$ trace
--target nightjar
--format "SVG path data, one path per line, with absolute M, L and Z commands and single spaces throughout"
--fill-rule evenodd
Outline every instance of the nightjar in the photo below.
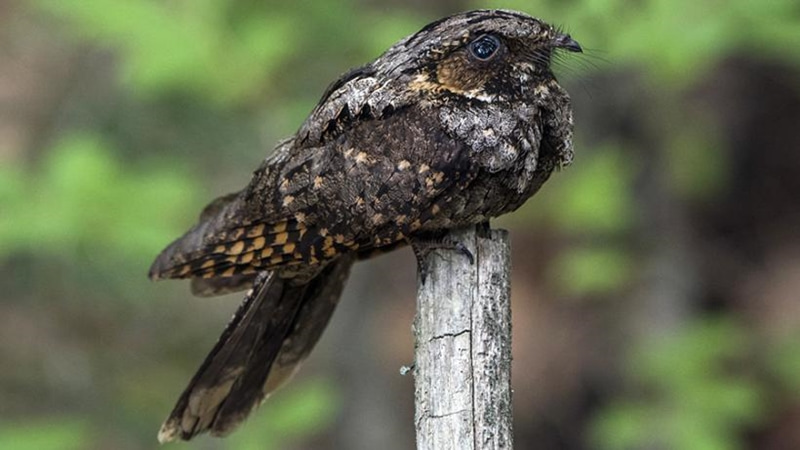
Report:
M 151 279 L 192 278 L 192 290 L 197 295 L 213 295 L 250 288 L 241 306 L 177 402 L 159 434 L 159 440 L 187 439 L 207 431 L 219 436 L 233 430 L 265 398 L 291 376 L 316 343 L 335 308 L 353 262 L 409 243 L 418 255 L 424 254 L 430 242 L 450 229 L 481 223 L 518 208 L 541 187 L 553 171 L 571 163 L 573 119 L 569 97 L 551 72 L 551 59 L 556 51 L 581 52 L 579 44 L 568 35 L 536 18 L 515 11 L 483 10 L 457 14 L 432 23 L 397 43 L 373 62 L 350 71 L 333 83 L 296 133 L 278 144 L 242 191 L 218 198 L 204 209 L 197 224 L 160 254 L 150 269 Z

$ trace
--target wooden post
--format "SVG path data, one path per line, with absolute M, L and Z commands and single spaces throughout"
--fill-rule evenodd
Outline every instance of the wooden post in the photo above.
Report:
M 510 261 L 510 251 L 507 231 L 491 230 L 485 238 L 473 228 L 450 233 L 450 237 L 466 246 L 476 259 L 473 266 L 465 256 L 455 251 L 438 250 L 428 256 L 430 268 L 427 282 L 419 286 L 417 300 L 417 314 L 414 325 L 415 341 L 415 415 L 417 450 L 475 450 L 512 448 L 511 364 Z

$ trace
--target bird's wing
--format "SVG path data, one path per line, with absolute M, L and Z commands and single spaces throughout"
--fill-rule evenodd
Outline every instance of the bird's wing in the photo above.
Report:
M 464 144 L 440 128 L 435 108 L 399 100 L 393 102 L 368 69 L 358 69 L 334 84 L 294 138 L 283 142 L 255 173 L 247 189 L 211 204 L 198 224 L 160 254 L 150 270 L 151 278 L 211 278 L 250 275 L 260 270 L 295 267 L 300 270 L 334 258 L 341 253 L 391 245 L 426 227 L 446 205 L 448 189 L 463 189 L 475 175 Z

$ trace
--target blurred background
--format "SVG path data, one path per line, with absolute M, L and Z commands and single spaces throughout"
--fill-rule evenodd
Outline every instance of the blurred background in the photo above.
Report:
M 0 0 L 0 449 L 156 449 L 156 431 L 242 297 L 192 298 L 185 282 L 150 283 L 145 274 L 156 253 L 190 226 L 207 200 L 241 188 L 278 139 L 294 133 L 328 84 L 349 68 L 370 61 L 397 40 L 441 16 L 478 7 L 516 8 L 565 27 L 587 50 L 558 60 L 554 70 L 574 98 L 577 137 L 575 165 L 556 175 L 522 210 L 493 224 L 512 230 L 515 436 L 518 449 L 800 449 L 800 9 L 795 0 L 509 0 L 504 2 L 347 0 L 336 2 L 257 0 Z M 231 449 L 407 449 L 413 447 L 413 379 L 397 370 L 412 361 L 415 265 L 408 249 L 358 265 L 329 329 L 295 381 L 265 404 L 239 431 L 223 441 L 206 437 L 167 448 Z

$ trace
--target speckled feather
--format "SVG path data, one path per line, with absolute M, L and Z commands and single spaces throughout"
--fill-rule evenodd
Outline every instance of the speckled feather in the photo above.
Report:
M 151 268 L 150 278 L 194 278 L 193 291 L 206 296 L 255 285 L 256 290 L 247 297 L 288 300 L 287 311 L 313 310 L 320 301 L 309 287 L 334 285 L 337 299 L 343 283 L 327 282 L 332 267 L 397 247 L 445 230 L 483 222 L 517 208 L 536 192 L 552 171 L 572 162 L 572 114 L 568 94 L 559 86 L 549 67 L 550 55 L 557 49 L 580 50 L 574 40 L 545 23 L 521 13 L 494 10 L 468 12 L 437 21 L 396 44 L 374 62 L 351 71 L 330 86 L 319 103 L 294 136 L 282 142 L 260 166 L 245 189 L 216 200 L 204 210 L 197 225 L 163 251 Z M 241 357 L 227 365 L 204 365 L 181 398 L 195 399 L 178 404 L 162 430 L 162 437 L 187 439 L 206 430 L 221 435 L 245 417 L 264 395 L 254 396 L 249 403 L 236 400 L 234 409 L 210 409 L 190 429 L 185 429 L 187 406 L 210 396 L 227 399 L 227 373 L 247 373 L 256 370 Z M 274 350 L 255 377 L 246 378 L 262 388 L 270 371 L 288 374 L 301 358 L 282 359 Z M 500 45 L 488 60 L 479 60 L 469 45 L 486 34 L 496 37 Z M 269 339 L 292 342 L 303 336 L 302 348 L 310 350 L 320 333 L 304 335 L 290 326 Z M 319 307 L 325 314 L 310 314 L 304 326 L 321 329 L 334 309 Z M 224 351 L 237 354 L 233 344 L 225 340 Z M 219 357 L 217 347 L 206 361 Z M 234 321 L 231 327 L 253 327 Z M 244 352 L 255 352 L 254 346 L 243 346 Z

